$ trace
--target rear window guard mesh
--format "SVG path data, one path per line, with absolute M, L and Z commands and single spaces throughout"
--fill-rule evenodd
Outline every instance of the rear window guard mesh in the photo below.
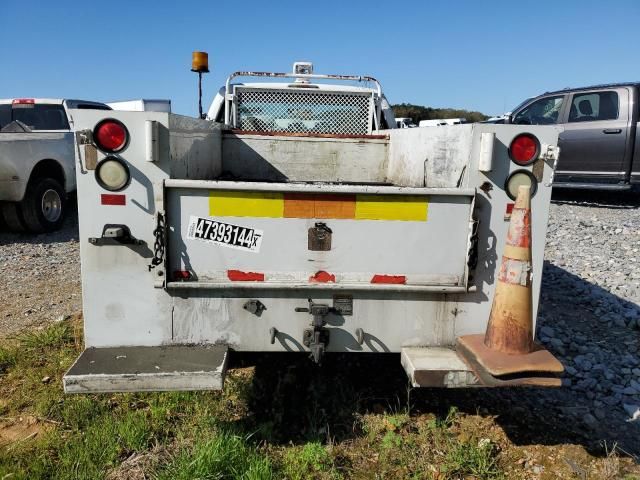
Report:
M 371 93 L 301 91 L 235 88 L 235 127 L 246 131 L 305 133 L 343 135 L 365 135 L 371 133 L 373 118 L 373 98 Z

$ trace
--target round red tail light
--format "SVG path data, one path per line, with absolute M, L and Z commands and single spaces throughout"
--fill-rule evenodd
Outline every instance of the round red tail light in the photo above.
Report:
M 509 147 L 509 156 L 514 163 L 523 166 L 533 163 L 538 157 L 540 153 L 540 144 L 538 140 L 534 135 L 528 133 L 524 133 L 515 137 L 512 141 Z
M 94 141 L 99 149 L 111 153 L 116 153 L 125 149 L 129 139 L 129 135 L 127 130 L 123 123 L 114 119 L 105 119 L 96 125 L 93 134 Z

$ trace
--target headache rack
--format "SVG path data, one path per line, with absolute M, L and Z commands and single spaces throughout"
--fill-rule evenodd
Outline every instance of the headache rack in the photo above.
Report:
M 360 76 L 325 75 L 301 73 L 236 72 L 227 79 L 225 101 L 225 123 L 241 130 L 256 132 L 276 132 L 302 134 L 359 135 L 371 134 L 378 124 L 381 113 L 380 103 L 381 95 L 381 86 L 375 78 Z M 239 76 L 275 78 L 293 78 L 296 82 L 286 87 L 255 87 L 247 85 L 232 85 L 231 80 Z M 323 89 L 321 84 L 309 84 L 310 79 L 325 79 L 344 81 L 373 82 L 377 88 L 369 90 L 335 90 Z
M 304 90 L 300 91 L 239 87 L 235 87 L 234 125 L 241 130 L 260 132 L 278 132 L 346 135 L 365 135 L 371 133 L 373 126 L 374 100 L 371 93 L 363 92 L 333 92 Z

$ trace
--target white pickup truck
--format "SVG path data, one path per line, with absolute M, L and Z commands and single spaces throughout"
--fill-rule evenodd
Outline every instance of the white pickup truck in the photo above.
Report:
M 0 211 L 7 226 L 14 231 L 46 232 L 57 229 L 64 219 L 67 193 L 76 190 L 75 169 L 75 142 L 72 130 L 73 120 L 67 112 L 71 109 L 112 110 L 109 106 L 96 102 L 75 100 L 23 98 L 19 99 L 0 99 Z

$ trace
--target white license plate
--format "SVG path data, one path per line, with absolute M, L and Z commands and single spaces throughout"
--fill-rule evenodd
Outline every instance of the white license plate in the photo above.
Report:
M 187 234 L 188 239 L 203 241 L 217 245 L 256 253 L 259 252 L 263 235 L 263 231 L 248 227 L 224 223 L 213 219 L 194 216 L 190 216 Z

